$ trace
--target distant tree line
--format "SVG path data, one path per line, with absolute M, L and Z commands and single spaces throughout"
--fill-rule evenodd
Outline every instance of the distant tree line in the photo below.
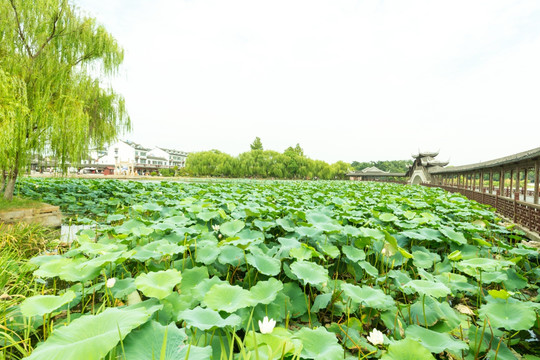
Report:
M 264 150 L 260 138 L 257 137 L 250 146 L 252 150 L 242 153 L 235 157 L 217 150 L 189 153 L 186 163 L 186 167 L 182 170 L 182 175 L 197 176 L 209 176 L 239 178 L 265 178 L 288 179 L 344 179 L 346 174 L 350 169 L 350 164 L 340 161 L 330 165 L 324 161 L 311 159 L 305 156 L 302 148 L 298 144 L 294 147 L 289 147 L 282 153 L 270 150 Z
M 370 167 L 374 166 L 381 170 L 389 172 L 396 172 L 401 173 L 406 172 L 413 163 L 413 160 L 393 160 L 391 161 L 379 161 L 361 162 L 353 161 L 351 165 L 354 170 L 359 171 L 364 169 Z

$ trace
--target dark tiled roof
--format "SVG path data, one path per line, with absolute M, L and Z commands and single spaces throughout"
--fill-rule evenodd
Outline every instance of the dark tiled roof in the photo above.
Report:
M 508 156 L 484 162 L 477 163 L 468 165 L 458 166 L 448 168 L 433 170 L 429 173 L 435 174 L 452 173 L 492 168 L 498 167 L 511 164 L 516 163 L 527 160 L 531 160 L 536 158 L 540 158 L 540 147 L 534 149 L 522 152 Z
M 171 149 L 161 148 L 163 147 L 157 147 L 160 149 L 166 152 L 171 155 L 174 155 L 187 156 L 187 152 Z

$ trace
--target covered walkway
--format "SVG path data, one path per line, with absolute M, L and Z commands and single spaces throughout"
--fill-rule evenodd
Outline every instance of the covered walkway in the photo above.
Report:
M 540 235 L 540 207 L 539 203 L 540 189 L 540 147 L 531 150 L 489 161 L 469 165 L 436 169 L 430 171 L 432 178 L 431 184 L 424 185 L 440 187 L 451 192 L 458 192 L 475 201 L 489 205 L 495 208 L 497 212 L 506 217 Z

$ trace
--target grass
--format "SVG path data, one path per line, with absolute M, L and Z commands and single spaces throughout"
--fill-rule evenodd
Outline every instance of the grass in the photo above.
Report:
M 7 201 L 0 197 L 0 211 L 15 209 L 19 209 L 24 208 L 22 209 L 33 208 L 38 208 L 44 205 L 43 203 L 35 200 L 27 199 L 15 196 L 12 201 Z
M 8 251 L 12 251 L 17 259 L 28 259 L 39 254 L 47 249 L 52 240 L 59 238 L 60 234 L 58 229 L 52 229 L 40 225 L 23 223 L 9 224 L 0 223 L 0 252 Z
M 28 263 L 29 259 L 41 253 L 51 246 L 54 239 L 59 238 L 59 231 L 41 226 L 22 223 L 10 225 L 0 223 L 0 359 L 19 359 L 29 354 L 31 349 L 30 332 L 20 331 L 26 327 L 21 318 L 17 307 L 25 298 L 42 293 L 42 286 L 35 281 L 33 274 L 34 266 Z

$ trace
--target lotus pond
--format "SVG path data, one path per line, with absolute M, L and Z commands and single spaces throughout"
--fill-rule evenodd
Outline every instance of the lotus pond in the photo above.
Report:
M 57 359 L 342 359 L 428 360 L 432 359 L 540 359 L 538 285 L 540 275 L 538 250 L 522 245 L 522 236 L 503 224 L 489 208 L 435 188 L 359 182 L 300 182 L 236 181 L 213 183 L 150 183 L 98 180 L 21 179 L 18 186 L 19 195 L 61 206 L 72 222 L 94 227 L 81 232 L 75 241 L 31 259 L 39 294 L 3 310 L 0 337 L 1 353 L 8 358 Z

